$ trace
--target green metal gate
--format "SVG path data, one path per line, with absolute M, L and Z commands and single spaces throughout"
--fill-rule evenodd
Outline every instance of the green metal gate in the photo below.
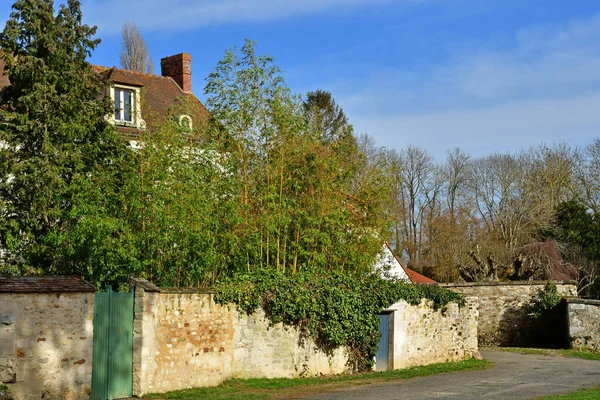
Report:
M 96 293 L 94 301 L 93 340 L 93 360 L 91 400 L 102 400 L 132 397 L 132 386 L 133 372 L 132 355 L 134 303 L 133 292 L 123 293 L 115 293 L 109 285 L 107 291 Z

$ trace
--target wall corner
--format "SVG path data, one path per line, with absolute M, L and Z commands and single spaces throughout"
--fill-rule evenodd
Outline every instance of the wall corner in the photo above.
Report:
M 132 392 L 134 396 L 140 397 L 151 391 L 152 376 L 156 368 L 156 363 L 153 357 L 156 345 L 155 339 L 156 333 L 157 297 L 160 290 L 155 286 L 146 280 L 132 278 L 129 283 L 134 292 L 134 315 L 133 338 L 133 384 Z

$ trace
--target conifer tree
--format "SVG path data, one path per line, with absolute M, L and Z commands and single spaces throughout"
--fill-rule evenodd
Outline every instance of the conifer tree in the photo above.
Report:
M 4 204 L 0 221 L 0 253 L 4 269 L 19 273 L 79 273 L 76 260 L 61 258 L 59 250 L 68 245 L 70 227 L 82 219 L 82 207 L 76 207 L 76 202 L 86 198 L 85 188 L 98 188 L 97 183 L 103 181 L 102 190 L 93 193 L 111 193 L 111 186 L 118 186 L 117 178 L 124 159 L 127 155 L 126 144 L 106 121 L 105 116 L 113 112 L 110 103 L 102 94 L 102 83 L 86 59 L 101 40 L 93 38 L 97 29 L 83 24 L 79 0 L 69 0 L 55 12 L 53 0 L 17 0 L 12 7 L 12 12 L 0 37 L 1 56 L 5 63 L 5 72 L 12 83 L 0 92 L 2 119 L 0 132 L 0 204 Z

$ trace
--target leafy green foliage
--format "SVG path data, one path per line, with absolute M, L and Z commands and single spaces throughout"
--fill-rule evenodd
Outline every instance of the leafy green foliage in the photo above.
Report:
M 562 296 L 558 293 L 557 286 L 551 282 L 547 282 L 543 289 L 538 290 L 537 292 L 527 304 L 526 307 L 527 314 L 536 319 L 540 319 L 547 315 L 547 313 L 553 310 L 562 300 Z
M 101 288 L 109 284 L 119 287 L 132 275 L 147 277 L 164 286 L 197 286 L 213 282 L 229 265 L 231 239 L 236 237 L 232 228 L 236 213 L 228 209 L 232 195 L 226 157 L 214 157 L 214 151 L 191 136 L 182 134 L 182 128 L 170 120 L 140 138 L 138 151 L 133 151 L 104 117 L 114 112 L 112 103 L 102 96 L 105 84 L 85 60 L 100 41 L 92 38 L 96 29 L 83 25 L 79 1 L 71 0 L 56 12 L 50 0 L 15 1 L 12 14 L 0 39 L 0 47 L 11 84 L 0 92 L 4 119 L 0 127 L 0 224 L 1 273 L 19 273 L 78 274 Z
M 242 48 L 228 50 L 206 81 L 207 104 L 220 132 L 223 128 L 228 134 L 224 140 L 219 134 L 215 136 L 219 149 L 227 149 L 238 178 L 238 252 L 232 255 L 232 271 L 248 271 L 259 268 L 273 268 L 284 272 L 339 270 L 366 270 L 370 267 L 380 247 L 388 225 L 381 208 L 382 201 L 386 196 L 385 180 L 371 185 L 357 185 L 351 178 L 366 158 L 358 148 L 344 114 L 327 92 L 312 93 L 305 103 L 291 94 L 271 56 L 257 54 L 255 42 L 246 41 Z
M 10 394 L 9 390 L 5 385 L 1 384 L 0 385 L 0 400 L 13 400 L 12 396 Z
M 559 204 L 556 211 L 555 220 L 551 228 L 547 231 L 542 232 L 543 236 L 554 238 L 565 245 L 562 252 L 565 260 L 578 267 L 580 277 L 579 288 L 580 292 L 589 287 L 586 294 L 598 297 L 600 293 L 600 217 L 581 202 L 573 200 Z
M 554 233 L 560 238 L 571 243 L 583 246 L 596 258 L 600 258 L 600 245 L 598 242 L 598 236 L 600 236 L 600 230 L 594 214 L 588 211 L 584 204 L 573 200 L 559 205 L 556 214 L 556 220 Z
M 353 127 L 349 123 L 347 117 L 342 109 L 335 101 L 331 93 L 320 90 L 307 93 L 306 98 L 302 105 L 304 114 L 311 132 L 317 135 L 322 142 L 329 143 L 336 142 L 340 143 L 348 139 L 355 142 L 353 134 Z
M 388 225 L 380 206 L 385 202 L 385 182 L 375 178 L 365 185 L 351 178 L 367 157 L 358 148 L 346 119 L 329 94 L 310 109 L 319 115 L 336 114 L 335 125 L 312 124 L 300 98 L 290 93 L 271 57 L 255 53 L 254 43 L 247 41 L 240 51 L 230 50 L 207 79 L 208 105 L 215 122 L 208 141 L 199 141 L 207 132 L 188 134 L 170 119 L 140 136 L 134 152 L 105 119 L 114 110 L 109 100 L 102 97 L 103 83 L 85 60 L 100 41 L 92 38 L 96 29 L 83 26 L 79 0 L 70 0 L 55 13 L 52 0 L 17 0 L 0 42 L 11 84 L 0 93 L 4 122 L 0 128 L 0 213 L 0 243 L 3 272 L 22 273 L 78 274 L 100 287 L 122 285 L 130 275 L 145 277 L 162 286 L 209 286 L 222 277 L 262 268 L 293 274 L 298 272 L 363 271 L 370 269 Z M 382 176 L 372 171 L 370 177 Z
M 300 273 L 291 275 L 271 269 L 263 269 L 244 274 L 239 274 L 232 278 L 223 280 L 217 284 L 215 301 L 222 304 L 235 303 L 245 312 L 251 314 L 260 306 L 273 324 L 281 322 L 286 325 L 299 327 L 306 335 L 312 337 L 323 350 L 328 351 L 341 346 L 348 346 L 351 352 L 351 361 L 355 370 L 363 371 L 371 369 L 379 338 L 379 315 L 381 310 L 401 300 L 405 300 L 410 304 L 417 305 L 424 299 L 432 301 L 435 308 L 445 307 L 449 302 L 465 303 L 462 295 L 433 285 L 414 285 L 394 280 L 386 280 L 374 273 L 355 274 L 342 271 L 333 271 L 329 273 Z
M 135 144 L 135 150 L 129 150 L 131 164 L 126 168 L 119 187 L 112 187 L 105 181 L 80 190 L 87 198 L 77 198 L 79 221 L 70 232 L 72 240 L 61 252 L 63 258 L 76 262 L 83 276 L 100 287 L 110 284 L 118 288 L 132 275 L 146 278 L 161 286 L 208 286 L 224 273 L 228 273 L 230 261 L 228 257 L 234 250 L 236 238 L 234 226 L 236 213 L 232 211 L 234 190 L 227 158 L 221 156 L 205 143 L 196 139 L 196 135 L 182 132 L 183 128 L 172 118 L 167 118 L 165 123 L 157 127 L 150 133 L 141 134 Z
M 0 234 L 3 270 L 18 273 L 55 273 L 69 274 L 81 272 L 76 261 L 65 256 L 65 250 L 71 248 L 73 227 L 87 222 L 81 219 L 90 209 L 102 203 L 102 198 L 95 204 L 93 196 L 110 194 L 129 164 L 126 145 L 104 118 L 111 112 L 110 102 L 101 96 L 102 83 L 85 59 L 100 41 L 93 38 L 96 30 L 83 24 L 79 1 L 70 0 L 55 13 L 52 0 L 17 0 L 13 6 L 13 11 L 0 38 L 1 56 L 5 63 L 5 72 L 12 83 L 0 92 L 3 122 L 0 126 Z M 92 214 L 101 215 L 96 208 Z M 96 189 L 101 184 L 102 192 Z
M 136 275 L 145 277 L 162 286 L 204 286 L 212 284 L 222 273 L 227 273 L 230 262 L 229 256 L 234 251 L 236 239 L 235 230 L 236 219 L 235 186 L 229 161 L 205 143 L 196 139 L 195 135 L 184 134 L 181 127 L 171 119 L 151 133 L 142 135 L 138 143 L 139 166 L 130 199 L 135 199 L 130 205 L 134 211 L 130 224 L 135 228 L 136 247 L 139 251 L 138 259 L 140 263 Z

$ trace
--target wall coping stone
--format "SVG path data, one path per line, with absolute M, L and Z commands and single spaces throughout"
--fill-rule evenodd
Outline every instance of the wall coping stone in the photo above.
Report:
M 161 293 L 170 294 L 215 294 L 216 292 L 215 290 L 206 288 L 163 288 L 159 290 Z
M 139 287 L 143 289 L 144 291 L 149 292 L 161 292 L 161 289 L 149 281 L 145 279 L 137 278 L 130 278 L 129 280 L 129 284 L 134 287 Z
M 600 306 L 600 300 L 585 299 L 574 297 L 568 297 L 564 299 L 570 304 L 582 304 Z
M 545 285 L 548 281 L 506 281 L 504 282 L 470 282 L 448 283 L 442 283 L 438 285 L 445 288 L 460 287 L 470 287 L 493 286 L 541 286 Z M 569 284 L 576 285 L 578 281 L 571 280 L 567 281 L 549 281 L 550 282 L 556 284 L 565 285 Z

